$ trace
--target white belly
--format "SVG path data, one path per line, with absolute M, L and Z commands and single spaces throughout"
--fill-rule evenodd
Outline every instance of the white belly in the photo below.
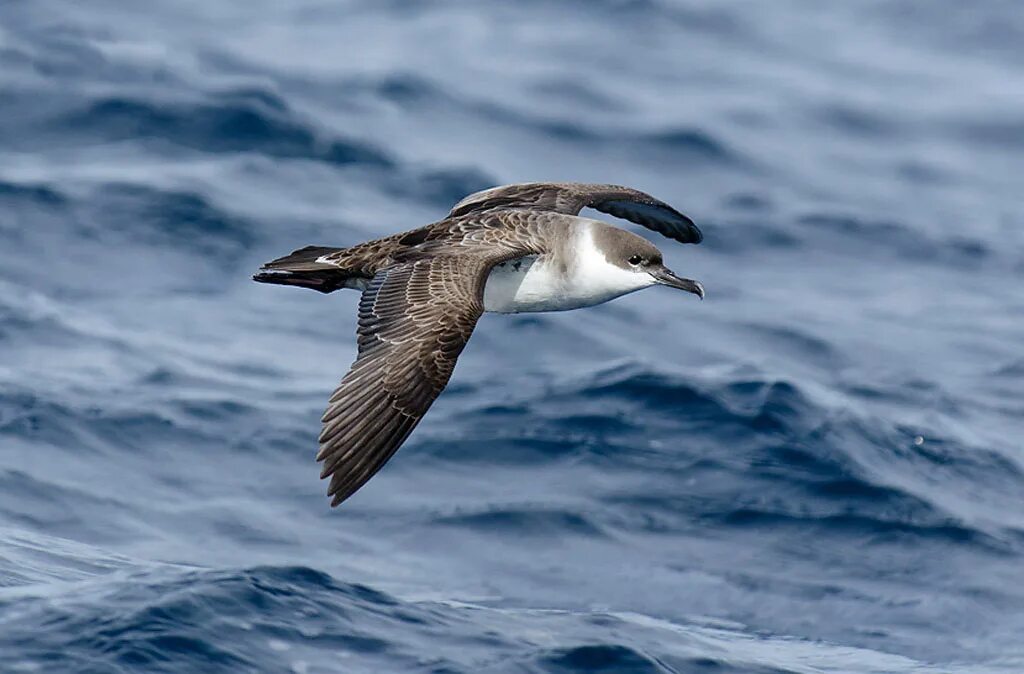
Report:
M 558 274 L 552 273 L 551 265 L 537 256 L 530 256 L 511 261 L 495 266 L 489 274 L 484 291 L 484 311 L 504 313 L 557 310 L 571 307 L 563 307 L 564 283 Z
M 503 313 L 562 311 L 598 304 L 629 291 L 616 289 L 610 292 L 606 289 L 593 287 L 574 274 L 567 275 L 544 257 L 531 256 L 504 263 L 495 267 L 488 277 L 484 292 L 484 311 Z
M 559 311 L 595 305 L 653 284 L 653 276 L 636 268 L 626 268 L 610 263 L 603 252 L 595 247 L 590 224 L 579 228 L 576 238 L 572 241 L 569 255 L 563 255 L 564 264 L 557 261 L 552 254 L 524 257 L 495 266 L 489 274 L 484 291 L 484 311 L 503 313 Z M 594 221 L 593 225 L 608 226 Z

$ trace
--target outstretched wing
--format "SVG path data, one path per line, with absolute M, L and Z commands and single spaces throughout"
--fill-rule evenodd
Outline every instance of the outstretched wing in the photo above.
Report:
M 448 217 L 454 217 L 494 208 L 528 208 L 576 215 L 586 206 L 637 223 L 683 243 L 701 243 L 703 235 L 693 221 L 667 204 L 635 189 L 613 185 L 574 183 L 521 183 L 488 189 L 468 196 L 454 206 Z
M 331 505 L 336 507 L 369 480 L 392 456 L 416 426 L 450 379 L 457 358 L 466 344 L 482 312 L 482 289 L 487 273 L 496 261 L 468 255 L 458 258 L 442 255 L 406 261 L 380 270 L 363 293 L 359 305 L 358 358 L 332 396 L 322 420 L 323 424 L 317 460 L 323 462 L 321 478 L 331 476 L 328 495 L 333 497 Z

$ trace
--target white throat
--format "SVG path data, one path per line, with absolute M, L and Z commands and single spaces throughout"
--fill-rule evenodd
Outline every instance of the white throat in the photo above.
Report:
M 654 284 L 655 280 L 648 273 L 630 268 L 624 268 L 610 262 L 605 252 L 596 245 L 592 226 L 589 222 L 587 226 L 581 227 L 577 241 L 575 257 L 576 265 L 574 276 L 576 292 L 583 298 L 594 300 L 580 306 L 598 304 Z
M 570 243 L 562 253 L 566 259 L 556 259 L 559 251 L 537 257 L 533 256 L 505 263 L 494 268 L 488 278 L 484 294 L 484 307 L 486 311 L 510 313 L 566 310 L 595 305 L 654 284 L 655 280 L 649 274 L 620 267 L 609 262 L 604 252 L 595 245 L 591 222 L 583 222 L 576 230 Z

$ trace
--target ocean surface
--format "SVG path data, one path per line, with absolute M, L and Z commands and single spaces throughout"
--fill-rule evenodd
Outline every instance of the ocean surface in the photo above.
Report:
M 466 0 L 0 0 L 0 672 L 123 673 L 133 672 L 734 673 L 1024 673 L 1024 12 L 1015 0 L 714 1 L 710 0 L 535 0 L 495 3 Z M 489 185 L 532 180 L 615 182 L 647 190 L 693 217 L 706 232 L 703 246 L 682 246 L 640 229 L 665 251 L 670 268 L 705 283 L 708 299 L 652 288 L 592 309 L 559 314 L 484 316 L 446 391 L 405 446 L 377 477 L 339 509 L 330 510 L 314 459 L 321 410 L 354 356 L 355 292 L 323 294 L 250 282 L 258 264 L 307 244 L 343 246 L 438 220 L 461 196 Z

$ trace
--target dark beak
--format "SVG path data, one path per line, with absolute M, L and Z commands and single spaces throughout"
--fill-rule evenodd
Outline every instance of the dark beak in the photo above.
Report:
M 663 266 L 650 272 L 654 279 L 660 284 L 686 291 L 698 295 L 702 301 L 706 295 L 703 286 L 698 282 L 693 280 L 680 277 L 668 269 Z

